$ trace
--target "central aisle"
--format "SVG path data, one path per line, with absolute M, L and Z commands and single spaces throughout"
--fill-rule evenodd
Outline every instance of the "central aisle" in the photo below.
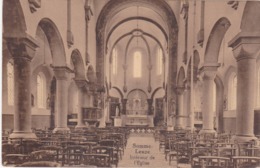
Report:
M 165 157 L 163 151 L 159 151 L 159 142 L 155 142 L 154 138 L 152 133 L 141 134 L 131 133 L 127 143 L 127 147 L 126 147 L 124 155 L 122 159 L 119 163 L 118 167 L 151 167 L 155 168 L 155 167 L 159 168 L 163 167 L 164 168 L 177 167 L 176 162 L 172 162 L 172 163 L 171 167 L 165 159 Z

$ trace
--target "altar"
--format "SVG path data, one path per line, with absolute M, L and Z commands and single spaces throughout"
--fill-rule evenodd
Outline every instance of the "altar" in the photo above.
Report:
M 147 96 L 143 91 L 139 90 L 135 90 L 128 95 L 128 100 L 126 104 L 126 111 L 125 115 L 122 115 L 122 126 L 135 127 L 153 127 L 153 115 L 148 115 L 148 109 Z
M 126 116 L 125 125 L 128 126 L 149 126 L 148 120 L 148 116 L 146 115 L 128 115 Z
M 153 121 L 153 115 L 122 115 L 121 118 L 122 122 L 122 126 L 131 127 L 152 127 L 154 126 Z

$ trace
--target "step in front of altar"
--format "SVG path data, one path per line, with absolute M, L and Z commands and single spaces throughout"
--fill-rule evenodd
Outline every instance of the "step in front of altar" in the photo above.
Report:
M 151 116 L 147 115 L 126 115 L 124 118 L 124 122 L 123 122 L 125 126 L 132 127 L 140 126 L 141 127 L 149 127 L 153 126 L 153 120 L 152 122 L 153 118 Z

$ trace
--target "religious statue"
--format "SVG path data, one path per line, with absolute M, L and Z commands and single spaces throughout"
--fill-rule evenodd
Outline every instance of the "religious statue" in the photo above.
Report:
M 226 111 L 227 109 L 227 102 L 228 104 L 227 100 L 228 101 L 226 96 L 225 96 L 223 104 L 223 107 Z
M 51 102 L 50 95 L 49 93 L 46 101 L 46 107 L 48 110 L 51 106 Z
M 172 98 L 170 108 L 169 114 L 172 118 L 175 114 L 176 116 L 176 104 L 174 100 Z
M 34 96 L 35 95 L 31 94 L 31 105 L 33 108 L 34 104 Z
M 114 116 L 118 117 L 119 115 L 119 108 L 120 107 L 116 106 L 116 115 Z
M 151 114 L 154 114 L 154 106 L 151 106 Z

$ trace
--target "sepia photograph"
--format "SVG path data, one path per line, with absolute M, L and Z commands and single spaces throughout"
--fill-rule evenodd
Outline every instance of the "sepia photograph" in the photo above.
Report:
M 2 83 L 2 116 L 1 167 L 78 167 L 97 168 L 101 167 L 122 168 L 260 168 L 260 1 L 234 0 L 2 0 L 1 4 L 2 20 Z

